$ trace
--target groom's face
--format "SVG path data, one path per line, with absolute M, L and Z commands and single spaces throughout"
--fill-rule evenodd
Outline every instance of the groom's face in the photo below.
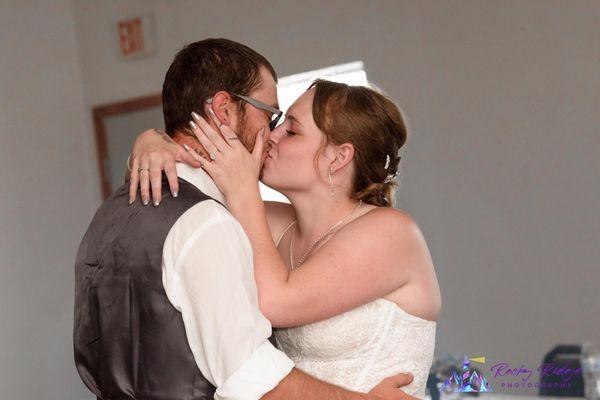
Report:
M 263 126 L 267 130 L 267 134 L 270 134 L 268 125 L 271 120 L 272 113 L 259 109 L 240 99 L 242 110 L 239 117 L 237 127 L 231 126 L 239 135 L 241 141 L 250 152 L 253 149 L 257 133 Z M 266 68 L 261 67 L 261 85 L 248 95 L 251 97 L 272 106 L 278 108 L 278 104 L 276 83 L 273 77 Z

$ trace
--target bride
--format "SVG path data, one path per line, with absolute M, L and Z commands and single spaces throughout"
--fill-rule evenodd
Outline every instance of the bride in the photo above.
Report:
M 260 308 L 275 328 L 274 335 L 279 346 L 303 371 L 316 377 L 352 390 L 367 392 L 386 376 L 402 372 L 412 372 L 414 381 L 402 389 L 412 396 L 423 398 L 434 349 L 437 318 L 441 308 L 441 296 L 433 264 L 424 238 L 414 219 L 406 212 L 392 207 L 392 196 L 400 159 L 397 152 L 407 140 L 406 127 L 398 108 L 386 97 L 373 89 L 318 80 L 289 108 L 283 122 L 271 132 L 265 128 L 257 135 L 253 151 L 249 152 L 233 131 L 216 116 L 207 102 L 206 107 L 211 123 L 194 113 L 190 127 L 212 160 L 206 160 L 187 148 L 225 194 L 228 209 L 243 227 L 252 245 Z M 284 194 L 292 203 L 262 202 L 259 191 L 259 176 L 264 184 Z M 150 144 L 142 137 L 136 145 L 135 165 L 150 152 Z M 160 157 L 152 156 L 151 163 L 162 166 L 170 155 L 163 151 Z M 148 173 L 144 176 L 142 196 L 148 196 Z M 172 170 L 167 172 L 170 182 L 176 181 Z

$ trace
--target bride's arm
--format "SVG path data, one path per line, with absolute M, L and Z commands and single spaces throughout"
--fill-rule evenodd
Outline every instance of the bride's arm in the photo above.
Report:
M 300 267 L 290 272 L 278 253 L 268 227 L 265 206 L 260 197 L 258 178 L 263 157 L 264 129 L 258 133 L 251 153 L 237 140 L 236 133 L 227 125 L 218 123 L 214 115 L 214 125 L 210 125 L 203 118 L 196 118 L 197 126 L 193 126 L 193 131 L 202 145 L 219 151 L 219 156 L 210 162 L 202 162 L 203 166 L 226 196 L 229 210 L 242 225 L 252 245 L 254 256 L 254 274 L 258 289 L 261 310 L 274 326 L 283 327 L 300 325 L 325 319 L 387 295 L 407 283 L 417 273 L 422 275 L 434 269 L 423 237 L 417 225 L 408 214 L 391 208 L 377 208 L 348 223 L 332 237 Z
M 135 201 L 139 185 L 143 203 L 148 203 L 151 196 L 154 203 L 161 203 L 161 173 L 164 172 L 168 179 L 172 194 L 176 197 L 178 190 L 178 183 L 175 165 L 176 160 L 197 168 L 201 166 L 200 162 L 192 155 L 186 151 L 164 132 L 154 129 L 150 129 L 139 134 L 135 140 L 127 167 L 126 175 L 130 175 L 130 203 Z M 295 214 L 290 204 L 273 201 L 265 201 L 266 212 L 268 225 L 274 241 L 279 236 L 285 225 L 295 218 Z M 138 169 L 142 166 L 150 169 L 148 175 L 142 175 Z
M 227 196 L 228 207 L 244 228 L 253 246 L 255 275 L 261 310 L 275 326 L 282 327 L 299 325 L 317 321 L 336 315 L 386 295 L 408 282 L 415 273 L 421 273 L 425 270 L 433 271 L 432 262 L 424 239 L 417 225 L 408 214 L 389 208 L 379 208 L 351 222 L 338 232 L 305 262 L 300 268 L 290 271 L 275 248 L 274 237 L 281 232 L 281 225 L 275 236 L 270 233 L 265 205 L 261 200 L 256 178 L 236 180 L 236 175 L 248 173 L 248 163 L 238 162 L 239 158 L 233 157 L 231 163 L 238 168 L 238 172 L 219 180 L 230 183 L 232 195 Z M 258 161 L 261 146 L 256 146 L 252 156 Z M 216 172 L 211 162 L 204 162 L 204 168 Z M 250 157 L 245 149 L 238 154 L 242 159 Z M 163 160 L 156 156 L 154 162 L 158 161 L 158 177 Z M 219 157 L 216 162 L 222 162 L 225 157 Z M 236 140 L 233 145 L 240 144 Z
M 178 190 L 178 183 L 175 165 L 176 161 L 183 162 L 193 167 L 200 168 L 200 163 L 181 146 L 176 143 L 167 133 L 154 129 L 150 129 L 141 133 L 134 142 L 130 157 L 130 177 L 129 204 L 133 203 L 137 196 L 138 185 L 139 185 L 143 204 L 147 206 L 151 197 L 155 205 L 161 203 L 161 182 L 162 170 L 166 174 L 172 194 L 176 198 Z
M 405 284 L 410 278 L 412 271 L 431 261 L 424 239 L 418 227 L 409 215 L 398 210 L 386 208 L 376 209 L 348 224 L 328 241 L 323 247 L 298 268 L 291 270 L 285 265 L 274 244 L 268 227 L 264 205 L 256 188 L 231 199 L 228 205 L 231 212 L 242 225 L 251 242 L 254 253 L 254 273 L 259 295 L 260 309 L 275 327 L 289 327 L 323 320 L 384 296 Z

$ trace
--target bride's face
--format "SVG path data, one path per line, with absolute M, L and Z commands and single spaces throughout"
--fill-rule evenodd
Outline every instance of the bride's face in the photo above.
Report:
M 314 88 L 303 93 L 287 111 L 284 122 L 272 131 L 269 138 L 271 147 L 267 153 L 263 167 L 261 180 L 266 185 L 281 192 L 300 191 L 311 189 L 315 185 L 324 183 L 322 176 L 326 176 L 326 170 L 328 163 L 324 151 L 315 162 L 315 157 L 322 143 L 324 135 L 315 124 L 312 113 L 312 106 L 314 94 Z

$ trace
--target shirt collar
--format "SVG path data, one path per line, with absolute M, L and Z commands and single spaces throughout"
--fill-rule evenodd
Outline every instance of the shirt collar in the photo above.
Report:
M 226 200 L 224 194 L 219 189 L 211 177 L 201 168 L 194 168 L 184 163 L 177 162 L 176 167 L 178 176 L 196 187 L 202 192 L 225 205 L 226 207 Z

